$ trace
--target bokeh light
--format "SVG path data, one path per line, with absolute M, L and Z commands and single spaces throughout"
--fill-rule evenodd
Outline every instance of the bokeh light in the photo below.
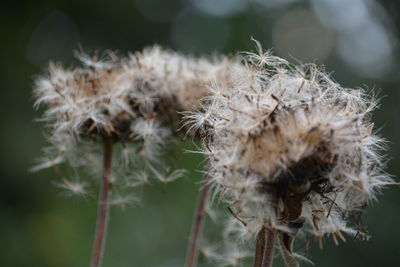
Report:
M 41 66 L 51 60 L 55 60 L 57 61 L 69 59 L 71 58 L 71 51 L 76 48 L 79 43 L 79 31 L 77 26 L 73 19 L 66 14 L 59 11 L 53 11 L 46 15 L 34 29 L 30 37 L 26 47 L 26 55 L 30 62 L 38 66 Z
M 204 52 L 208 51 L 214 52 L 219 50 L 224 47 L 229 35 L 229 26 L 223 18 L 211 18 L 196 12 L 191 8 L 187 8 L 177 16 L 171 28 L 171 38 L 175 48 L 184 51 L 193 53 L 194 52 Z
M 312 7 L 320 21 L 337 33 L 337 39 L 336 43 L 337 51 L 342 60 L 347 64 L 355 71 L 361 75 L 379 77 L 388 73 L 393 63 L 394 44 L 395 40 L 390 31 L 390 28 L 382 22 L 387 15 L 385 11 L 374 1 L 368 0 L 365 1 L 361 0 L 348 1 L 344 0 L 312 0 Z
M 274 26 L 272 34 L 273 40 L 273 45 L 278 53 L 284 56 L 288 56 L 289 55 L 302 62 L 324 62 L 331 52 L 333 45 L 333 34 L 331 30 L 323 26 L 314 16 L 312 12 L 302 9 L 296 9 L 287 12 L 277 19 Z M 318 39 L 314 37 L 318 35 Z

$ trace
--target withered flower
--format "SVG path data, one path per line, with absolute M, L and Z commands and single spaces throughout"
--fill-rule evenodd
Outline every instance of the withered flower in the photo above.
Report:
M 240 64 L 227 58 L 220 59 L 213 61 L 188 57 L 170 51 L 164 50 L 156 46 L 125 57 L 121 57 L 112 52 L 107 53 L 101 60 L 96 56 L 91 58 L 86 55 L 77 55 L 84 66 L 67 70 L 58 64 L 50 64 L 48 74 L 38 78 L 35 84 L 34 94 L 36 99 L 35 106 L 45 106 L 45 111 L 41 120 L 45 122 L 49 130 L 49 139 L 56 149 L 51 151 L 48 159 L 53 159 L 57 163 L 67 159 L 71 150 L 74 155 L 77 141 L 93 139 L 100 137 L 108 137 L 120 142 L 133 141 L 141 144 L 139 154 L 149 159 L 155 160 L 158 149 L 170 136 L 172 131 L 179 123 L 179 111 L 189 110 L 196 107 L 198 100 L 207 94 L 206 86 L 214 82 L 221 83 L 228 87 L 231 82 L 231 69 Z M 36 169 L 52 166 L 51 162 L 37 167 Z M 72 157 L 69 163 L 75 164 Z M 77 160 L 82 162 L 82 157 Z
M 295 236 L 312 235 L 322 241 L 323 236 L 328 235 L 337 243 L 339 239 L 345 240 L 344 233 L 367 238 L 366 232 L 358 229 L 359 223 L 350 219 L 353 215 L 361 212 L 370 200 L 374 199 L 381 188 L 393 182 L 384 171 L 381 152 L 385 142 L 373 133 L 373 125 L 370 121 L 370 112 L 376 108 L 376 100 L 359 89 L 344 88 L 334 81 L 314 64 L 295 66 L 262 50 L 258 43 L 259 54 L 248 53 L 244 59 L 247 69 L 241 73 L 233 87 L 218 86 L 212 89 L 213 94 L 203 99 L 203 111 L 186 116 L 193 128 L 198 129 L 204 136 L 204 154 L 208 156 L 210 184 L 215 188 L 215 192 L 225 200 L 232 215 L 225 236 L 230 244 L 243 244 L 235 240 L 252 241 L 257 234 L 257 241 L 254 266 L 271 266 L 275 238 L 278 234 L 283 258 L 288 266 L 298 266 L 298 259 L 302 257 L 294 253 L 293 244 Z
M 83 167 L 93 172 L 103 169 L 103 178 L 100 191 L 98 219 L 93 252 L 92 267 L 100 265 L 108 212 L 109 203 L 119 204 L 123 207 L 130 202 L 135 202 L 136 198 L 127 196 L 124 192 L 127 188 L 148 183 L 148 174 L 165 184 L 179 178 L 185 173 L 180 169 L 167 174 L 155 167 L 160 167 L 159 155 L 161 149 L 177 130 L 181 116 L 179 112 L 195 108 L 198 100 L 207 94 L 206 86 L 214 82 L 229 86 L 233 78 L 231 69 L 241 65 L 234 59 L 223 58 L 212 60 L 188 57 L 155 46 L 122 58 L 111 51 L 102 58 L 78 55 L 83 66 L 71 69 L 64 68 L 58 64 L 50 64 L 48 74 L 37 79 L 34 91 L 36 100 L 35 107 L 44 106 L 45 110 L 42 118 L 49 131 L 49 140 L 52 146 L 46 149 L 46 157 L 42 163 L 33 168 L 33 170 L 49 167 L 55 167 L 58 174 L 62 176 L 58 164 L 67 161 L 74 171 Z M 87 181 L 73 180 L 63 177 L 60 186 L 74 193 L 83 194 L 87 193 Z M 103 168 L 99 166 L 97 143 L 104 143 Z M 113 158 L 119 163 L 112 167 L 113 151 L 115 145 L 120 152 Z M 132 165 L 136 168 L 134 174 L 126 175 L 130 170 L 124 167 Z M 114 192 L 110 197 L 111 184 Z

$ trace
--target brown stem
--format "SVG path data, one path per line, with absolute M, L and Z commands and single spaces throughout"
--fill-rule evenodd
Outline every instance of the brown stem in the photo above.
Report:
M 283 232 L 279 232 L 279 240 L 281 253 L 286 266 L 289 267 L 299 267 L 299 264 L 295 257 L 294 258 L 293 251 L 294 237 L 293 237 L 288 234 Z
M 262 263 L 263 258 L 263 254 L 265 246 L 266 231 L 265 227 L 262 227 L 258 234 L 257 233 L 256 247 L 253 267 L 260 267 Z
M 98 211 L 97 218 L 95 235 L 93 243 L 93 249 L 91 263 L 91 267 L 99 267 L 101 263 L 105 240 L 106 230 L 108 221 L 109 205 L 109 192 L 111 187 L 110 178 L 111 169 L 112 163 L 112 158 L 113 142 L 111 138 L 106 137 L 104 140 L 104 147 L 103 170 L 103 174 L 102 181 L 98 203 Z
M 276 234 L 276 229 L 272 227 L 269 227 L 267 232 L 266 235 L 265 244 L 262 258 L 262 267 L 271 267 L 272 265 L 274 253 L 275 244 Z
M 268 227 L 263 226 L 257 235 L 256 247 L 253 267 L 271 267 L 272 265 L 276 240 L 277 231 L 275 227 L 273 227 L 271 221 Z M 270 204 L 274 208 L 275 214 L 278 214 L 278 198 L 274 193 L 272 200 Z
M 276 229 L 270 226 L 267 230 L 264 226 L 259 232 L 257 236 L 257 241 L 255 254 L 253 267 L 271 267 L 272 265 L 274 253 L 275 244 L 276 236 Z
M 193 222 L 192 227 L 191 237 L 188 246 L 189 246 L 187 258 L 186 267 L 195 267 L 197 263 L 198 247 L 199 243 L 204 222 L 205 214 L 205 208 L 208 194 L 210 187 L 208 180 L 208 176 L 204 175 L 203 181 L 205 185 L 201 189 L 198 200 L 196 211 Z

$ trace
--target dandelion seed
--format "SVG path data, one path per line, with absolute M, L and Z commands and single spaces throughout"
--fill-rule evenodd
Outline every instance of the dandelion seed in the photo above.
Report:
M 178 179 L 183 177 L 187 172 L 187 170 L 182 169 L 178 169 L 171 172 L 170 172 L 168 168 L 166 169 L 165 174 L 163 174 L 156 169 L 151 165 L 149 163 L 149 167 L 154 175 L 156 179 L 165 184 L 170 183 Z
M 53 167 L 60 164 L 65 160 L 63 156 L 59 156 L 53 159 L 50 159 L 46 157 L 41 159 L 42 162 L 38 164 L 31 168 L 30 167 L 30 171 L 35 172 L 44 169 L 48 168 Z
M 218 245 L 214 244 L 213 245 L 207 244 L 202 244 L 199 249 L 202 254 L 206 257 L 210 259 L 216 260 L 219 259 L 220 255 L 218 251 Z
M 126 195 L 122 195 L 118 194 L 116 195 L 111 197 L 110 201 L 109 201 L 111 205 L 119 206 L 123 212 L 125 210 L 127 206 L 140 203 L 140 200 L 130 194 Z
M 142 170 L 143 171 L 139 171 L 134 174 L 133 178 L 128 180 L 126 184 L 126 186 L 131 187 L 135 187 L 147 184 L 150 184 L 149 175 L 148 173 Z
M 64 180 L 63 178 L 62 183 L 57 183 L 56 186 L 67 191 L 64 193 L 68 196 L 76 196 L 76 195 L 80 196 L 84 196 L 88 195 L 87 189 L 88 185 L 87 183 L 78 181 L 73 181 L 65 179 Z

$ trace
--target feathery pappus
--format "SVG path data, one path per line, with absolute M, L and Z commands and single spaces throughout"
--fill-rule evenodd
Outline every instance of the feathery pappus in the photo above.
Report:
M 360 214 L 370 200 L 374 200 L 380 189 L 392 183 L 392 179 L 383 170 L 385 164 L 382 155 L 386 143 L 373 132 L 373 124 L 370 120 L 370 114 L 378 105 L 373 96 L 366 95 L 361 89 L 344 88 L 314 64 L 292 65 L 285 60 L 264 51 L 258 42 L 258 54 L 245 53 L 243 61 L 246 68 L 238 74 L 236 82 L 231 88 L 222 85 L 211 87 L 211 94 L 202 99 L 202 112 L 193 112 L 186 115 L 186 123 L 203 135 L 203 153 L 208 157 L 209 167 L 207 174 L 216 196 L 220 196 L 227 204 L 232 214 L 224 235 L 229 244 L 254 243 L 254 237 L 264 229 L 277 229 L 283 258 L 288 266 L 298 266 L 297 260 L 303 258 L 292 250 L 295 236 L 312 235 L 322 242 L 324 235 L 331 236 L 336 244 L 339 239 L 345 240 L 343 233 L 367 238 L 367 234 L 358 229 L 358 223 L 351 219 L 354 214 Z
M 93 168 L 94 162 L 98 162 L 97 152 L 98 148 L 92 145 L 99 139 L 107 137 L 120 144 L 119 160 L 128 166 L 132 161 L 136 167 L 159 162 L 160 148 L 172 139 L 173 133 L 177 132 L 181 116 L 179 112 L 190 110 L 197 107 L 197 101 L 208 93 L 206 87 L 214 82 L 229 87 L 232 82 L 234 69 L 242 67 L 238 60 L 225 57 L 211 59 L 190 57 L 154 46 L 124 57 L 112 52 L 105 53 L 102 58 L 97 55 L 90 57 L 84 54 L 77 54 L 81 67 L 65 68 L 58 64 L 51 63 L 46 74 L 36 79 L 34 91 L 35 107 L 44 106 L 44 112 L 41 119 L 47 126 L 51 147 L 45 149 L 46 156 L 41 163 L 32 169 L 36 170 L 54 166 L 66 161 L 74 168 L 85 167 Z M 160 173 L 153 173 L 154 167 L 147 168 L 151 175 L 158 177 Z M 141 181 L 132 181 L 128 184 L 137 184 Z M 66 183 L 63 187 L 69 187 Z

